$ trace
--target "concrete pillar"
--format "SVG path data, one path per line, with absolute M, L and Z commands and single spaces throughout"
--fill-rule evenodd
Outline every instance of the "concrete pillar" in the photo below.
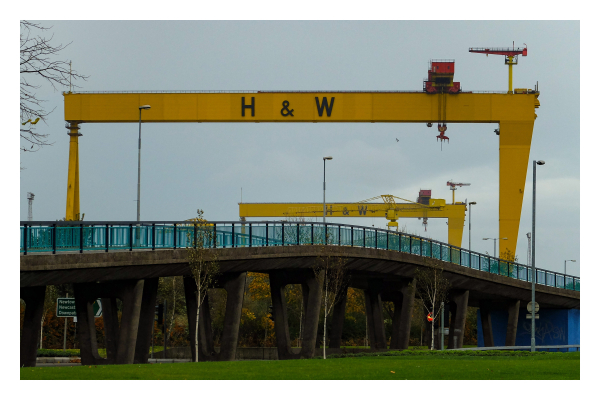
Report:
M 36 363 L 37 351 L 40 338 L 41 323 L 43 312 L 46 286 L 40 286 L 38 287 L 20 287 L 20 298 L 24 300 L 26 304 L 25 312 L 22 331 L 20 345 L 20 367 L 35 367 Z
M 484 347 L 493 347 L 494 345 L 492 326 L 491 316 L 490 309 L 490 305 L 489 301 L 482 300 L 480 303 L 480 314 L 483 333 L 484 341 Z
M 451 319 L 449 328 L 448 349 L 463 348 L 463 342 L 467 311 L 468 311 L 468 306 L 469 290 L 454 290 L 450 292 L 450 307 Z
M 367 312 L 368 330 L 370 346 L 371 349 L 387 349 L 387 341 L 385 335 L 385 331 L 383 317 L 381 297 L 380 282 L 369 282 L 369 289 L 365 291 L 365 299 Z
M 294 354 L 292 353 L 288 322 L 287 309 L 285 299 L 284 290 L 287 283 L 285 277 L 285 271 L 274 271 L 269 273 L 269 279 L 272 303 L 275 332 L 279 360 L 299 358 Z
M 119 331 L 119 324 L 117 310 L 116 298 L 102 298 L 102 316 L 104 324 L 105 342 L 107 353 L 107 362 L 111 364 L 116 364 L 117 354 Z
M 334 306 L 331 321 L 331 329 L 329 337 L 329 348 L 340 348 L 344 321 L 345 317 L 345 313 L 347 298 L 347 287 L 343 289 L 338 302 Z
M 134 360 L 143 290 L 144 286 L 144 280 L 125 280 L 99 283 L 86 283 L 74 284 L 74 290 L 76 310 L 78 320 L 77 331 L 80 348 L 82 365 L 94 365 L 111 363 L 122 364 L 132 364 Z M 93 313 L 93 304 L 97 298 L 101 298 L 103 306 L 103 316 L 105 324 L 105 333 L 107 349 L 107 360 L 98 356 L 95 320 Z M 122 299 L 123 307 L 120 327 L 118 322 L 116 302 L 116 298 Z
M 322 279 L 317 279 L 312 270 L 303 271 L 304 278 L 300 281 L 302 285 L 304 314 L 303 317 L 303 334 L 302 347 L 300 353 L 300 358 L 310 358 L 314 357 L 317 340 L 317 336 L 322 296 Z M 320 275 L 323 275 L 323 270 Z
M 515 346 L 517 332 L 517 328 L 519 315 L 520 304 L 520 300 L 509 300 L 508 307 L 508 313 L 507 330 L 506 337 L 505 346 Z
M 89 291 L 91 284 L 73 284 L 77 319 L 77 337 L 79 344 L 81 361 L 82 365 L 95 365 L 108 363 L 106 359 L 101 358 L 98 354 L 97 340 L 95 322 L 93 311 L 93 302 L 96 300 L 95 293 Z
M 215 357 L 215 353 L 212 330 L 210 315 L 209 300 L 207 295 L 201 305 L 198 324 L 199 330 L 198 335 L 199 361 L 210 361 Z M 184 276 L 184 287 L 189 330 L 189 338 L 192 356 L 192 360 L 195 360 L 196 321 L 197 313 L 197 298 L 196 294 L 197 290 L 195 280 L 190 276 Z
M 236 353 L 238 342 L 241 313 L 243 302 L 246 276 L 246 272 L 241 273 L 233 273 L 229 274 L 225 277 L 224 288 L 227 292 L 227 299 L 224 320 L 223 333 L 221 341 L 220 353 L 218 359 L 221 361 L 231 361 L 235 360 Z
M 149 353 L 154 325 L 155 317 L 155 309 L 158 284 L 159 278 L 150 278 L 144 280 L 144 284 L 137 337 L 134 359 L 134 363 L 148 363 Z
M 268 273 L 269 275 L 276 339 L 278 351 L 278 358 L 281 360 L 286 359 L 311 358 L 315 355 L 321 303 L 322 287 L 322 279 L 317 279 L 312 270 L 279 270 Z M 302 286 L 303 302 L 303 335 L 302 346 L 299 354 L 292 353 L 291 344 L 289 333 L 287 310 L 284 293 L 285 286 L 289 284 L 299 284 Z
M 128 282 L 123 289 L 121 296 L 120 295 L 123 305 L 117 350 L 117 355 L 116 362 L 119 364 L 132 364 L 134 360 L 135 348 L 136 350 L 137 337 L 144 284 L 144 280 L 134 280 Z
M 412 317 L 412 312 L 415 294 L 414 281 L 407 281 L 402 283 L 400 291 L 392 293 L 390 299 L 394 304 L 394 313 L 392 321 L 392 334 L 390 342 L 390 349 L 408 349 Z

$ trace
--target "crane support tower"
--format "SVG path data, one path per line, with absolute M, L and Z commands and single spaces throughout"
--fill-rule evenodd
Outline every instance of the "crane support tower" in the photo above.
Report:
M 473 53 L 477 53 L 486 54 L 487 57 L 489 54 L 498 55 L 505 55 L 505 65 L 508 65 L 508 93 L 511 94 L 513 93 L 512 76 L 512 66 L 518 64 L 518 55 L 527 56 L 527 47 L 514 49 L 514 43 L 513 41 L 513 48 L 469 48 L 469 52 Z
M 398 227 L 397 219 L 402 218 L 417 218 L 426 220 L 428 218 L 448 218 L 448 243 L 454 246 L 461 247 L 466 210 L 465 203 L 449 204 L 443 199 L 431 199 L 431 190 L 421 191 L 418 201 L 414 202 L 391 195 L 382 195 L 354 203 L 326 203 L 326 212 L 328 217 L 382 217 L 388 219 L 388 228 Z M 239 215 L 242 220 L 253 217 L 310 218 L 315 218 L 323 216 L 323 203 L 239 203 Z M 396 203 L 395 199 L 403 200 L 408 203 Z M 384 201 L 375 203 L 374 200 Z

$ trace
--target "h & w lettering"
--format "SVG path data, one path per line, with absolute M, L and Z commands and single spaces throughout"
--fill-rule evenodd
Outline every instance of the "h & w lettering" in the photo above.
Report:
M 320 117 L 324 116 L 323 115 L 323 109 L 325 108 L 327 113 L 327 117 L 330 117 L 333 108 L 335 97 L 331 97 L 331 103 L 328 103 L 327 97 L 323 97 L 323 100 L 321 104 L 319 104 L 319 98 L 315 97 L 317 109 Z
M 255 115 L 255 97 L 251 97 L 251 105 L 246 105 L 245 102 L 245 97 L 243 97 L 241 98 L 242 104 L 242 117 L 245 117 L 245 110 L 246 108 L 250 108 L 251 110 L 251 116 L 254 117 Z

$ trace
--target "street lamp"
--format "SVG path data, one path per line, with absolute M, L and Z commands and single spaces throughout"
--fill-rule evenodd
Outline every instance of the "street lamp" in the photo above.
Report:
M 572 262 L 576 262 L 576 260 L 565 260 L 564 263 L 564 273 L 566 276 L 566 265 L 567 261 Z
M 152 107 L 149 105 L 143 105 L 139 107 L 139 130 L 138 153 L 138 171 L 137 194 L 137 221 L 140 222 L 140 182 L 141 160 L 141 120 L 142 110 L 147 110 Z
M 473 207 L 469 207 L 469 252 L 471 249 L 471 208 Z M 470 206 L 478 204 L 475 202 L 469 202 L 468 205 Z
M 494 242 L 494 258 L 496 258 L 496 241 L 499 240 L 507 240 L 506 236 L 505 238 L 483 238 L 483 240 L 493 240 Z
M 324 227 L 323 225 L 324 233 L 324 242 L 326 245 L 326 232 L 325 228 L 326 218 L 326 203 L 325 196 L 326 188 L 325 169 L 326 161 L 328 160 L 332 160 L 332 156 L 326 156 L 328 157 L 323 157 L 324 165 L 324 171 L 323 192 L 323 221 Z
M 536 279 L 535 260 L 535 223 L 536 201 L 536 165 L 545 165 L 545 162 L 541 160 L 537 161 L 533 159 L 533 189 L 532 212 L 532 261 L 531 265 L 532 279 L 531 278 L 532 286 L 532 298 L 531 305 L 532 303 L 531 320 L 531 351 L 535 353 L 535 283 Z

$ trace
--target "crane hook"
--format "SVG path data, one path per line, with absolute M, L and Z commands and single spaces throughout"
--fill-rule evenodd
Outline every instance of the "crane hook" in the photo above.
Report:
M 445 132 L 447 129 L 447 127 L 445 123 L 442 124 L 438 123 L 438 130 L 440 133 L 436 138 L 440 140 L 442 145 L 444 140 L 447 140 L 449 143 L 449 137 L 445 136 Z

